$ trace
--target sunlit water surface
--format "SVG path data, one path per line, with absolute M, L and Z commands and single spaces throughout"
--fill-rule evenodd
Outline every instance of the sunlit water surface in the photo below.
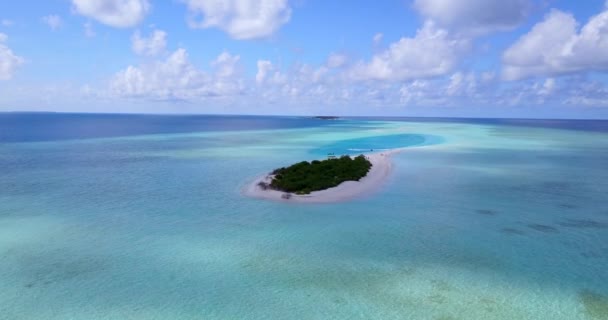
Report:
M 331 121 L 290 118 L 205 118 L 201 126 L 177 130 L 179 119 L 120 119 L 137 124 L 155 122 L 155 127 L 105 128 L 107 135 L 95 131 L 95 119 L 87 118 L 90 124 L 80 138 L 78 129 L 58 134 L 62 126 L 39 129 L 27 117 L 8 131 L 6 124 L 0 144 L 0 319 L 458 319 L 608 319 L 608 130 L 571 130 L 527 123 L 520 125 L 487 122 L 377 121 L 358 119 Z M 261 173 L 298 161 L 323 158 L 327 152 L 352 153 L 396 147 L 409 147 L 393 157 L 394 172 L 381 189 L 353 202 L 330 204 L 299 205 L 251 199 L 241 196 L 241 188 Z

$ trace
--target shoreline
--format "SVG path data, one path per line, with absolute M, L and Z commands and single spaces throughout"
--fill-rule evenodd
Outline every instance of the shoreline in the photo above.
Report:
M 271 177 L 269 174 L 259 177 L 245 187 L 242 193 L 246 196 L 259 199 L 290 203 L 330 203 L 347 201 L 367 195 L 379 189 L 391 173 L 392 169 L 391 155 L 402 150 L 400 149 L 393 149 L 385 151 L 368 154 L 364 154 L 371 163 L 372 167 L 366 176 L 357 181 L 346 181 L 337 186 L 323 190 L 311 192 L 310 194 L 300 195 L 274 190 L 264 190 L 257 185 L 262 182 L 270 183 Z M 289 194 L 290 198 L 284 198 L 284 194 Z

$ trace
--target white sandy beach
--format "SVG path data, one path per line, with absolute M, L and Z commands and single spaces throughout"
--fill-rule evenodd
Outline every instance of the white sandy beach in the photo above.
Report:
M 267 175 L 257 178 L 253 182 L 246 186 L 243 192 L 246 196 L 262 199 L 285 202 L 302 203 L 329 203 L 346 201 L 366 195 L 378 189 L 389 175 L 392 169 L 392 165 L 390 155 L 401 150 L 395 149 L 393 150 L 369 154 L 365 155 L 373 165 L 367 175 L 358 181 L 346 181 L 335 187 L 324 190 L 312 192 L 306 195 L 301 195 L 291 194 L 289 199 L 283 198 L 284 192 L 273 190 L 264 190 L 258 186 L 258 182 L 265 182 L 270 183 L 271 177 Z

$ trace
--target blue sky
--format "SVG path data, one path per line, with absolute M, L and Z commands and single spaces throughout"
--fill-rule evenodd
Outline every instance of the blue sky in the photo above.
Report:
M 574 118 L 608 118 L 608 2 L 601 0 L 576 1 L 554 0 L 387 0 L 383 1 L 257 0 L 26 0 L 0 2 L 0 111 L 137 112 L 158 113 L 304 114 Z

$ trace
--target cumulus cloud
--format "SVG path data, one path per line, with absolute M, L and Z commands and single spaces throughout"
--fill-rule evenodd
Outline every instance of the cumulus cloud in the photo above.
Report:
M 560 88 L 560 92 L 563 92 L 558 100 L 564 104 L 578 107 L 582 106 L 589 107 L 608 107 L 608 87 L 603 83 L 597 81 L 593 81 L 576 79 L 574 83 L 571 82 L 566 88 Z
M 52 30 L 56 30 L 60 28 L 63 24 L 63 21 L 61 17 L 57 15 L 47 15 L 42 18 L 43 23 L 44 23 L 49 26 Z
M 507 87 L 503 87 L 499 95 L 493 100 L 497 105 L 518 106 L 524 104 L 527 106 L 540 106 L 542 105 L 554 107 L 559 105 L 577 107 L 604 107 L 608 106 L 608 86 L 602 82 L 588 79 L 584 76 L 578 75 L 569 75 L 558 78 L 544 78 L 532 80 L 516 82 Z
M 399 95 L 399 104 L 407 106 L 416 106 L 439 105 L 446 105 L 447 99 L 444 91 L 443 93 L 441 83 L 437 80 L 413 80 L 403 84 L 395 90 Z
M 452 96 L 460 96 L 465 95 L 472 96 L 476 94 L 477 86 L 477 78 L 475 74 L 471 72 L 469 73 L 458 72 L 454 74 L 448 79 L 450 80 L 446 90 L 447 95 Z
M 262 84 L 266 83 L 275 84 L 284 84 L 287 80 L 286 76 L 279 71 L 272 63 L 271 61 L 265 60 L 257 60 L 257 71 L 255 79 L 257 84 Z
M 385 50 L 378 52 L 368 61 L 360 61 L 351 68 L 345 77 L 355 80 L 408 81 L 445 76 L 455 71 L 467 53 L 469 53 L 476 37 L 490 32 L 514 28 L 524 20 L 531 5 L 531 0 L 515 0 L 511 1 L 495 0 L 414 0 L 414 6 L 426 20 L 414 37 L 404 37 L 388 46 Z M 458 91 L 466 77 L 462 74 L 454 74 L 450 80 L 453 84 L 451 91 L 454 95 Z M 382 42 L 383 35 L 379 33 L 372 38 L 375 48 Z
M 194 28 L 209 28 L 214 27 L 222 30 L 226 32 L 232 37 L 236 39 L 250 39 L 268 37 L 278 30 L 281 26 L 289 21 L 291 16 L 291 9 L 288 4 L 287 0 L 181 0 L 186 3 L 190 14 L 189 25 Z
M 270 104 L 279 102 L 288 104 L 299 105 L 326 105 L 340 100 L 349 99 L 352 91 L 356 90 L 357 86 L 356 84 L 351 85 L 337 80 L 337 74 L 325 65 L 317 66 L 313 66 L 306 64 L 295 64 L 286 70 L 282 70 L 270 61 L 266 60 L 259 60 L 257 64 L 258 70 L 255 80 L 258 85 L 250 94 L 254 94 L 258 100 L 263 101 Z
M 240 56 L 236 55 L 237 56 L 233 55 L 226 51 L 224 51 L 213 61 L 211 62 L 211 66 L 214 68 L 216 76 L 222 78 L 229 78 L 235 76 L 239 71 L 238 69 L 240 60 Z
M 140 66 L 130 66 L 116 74 L 110 82 L 110 91 L 113 96 L 134 97 L 161 100 L 193 100 L 212 97 L 237 96 L 244 90 L 244 86 L 239 76 L 236 72 L 239 58 L 225 52 L 212 62 L 212 66 L 215 71 L 212 75 L 194 66 L 189 60 L 187 51 L 183 49 L 178 49 L 167 57 L 167 59 Z
M 392 81 L 353 81 L 344 77 L 340 69 L 331 69 L 324 65 L 318 66 L 297 63 L 284 69 L 269 60 L 258 60 L 255 78 L 244 78 L 240 65 L 240 57 L 224 51 L 210 63 L 211 71 L 204 71 L 190 63 L 185 49 L 178 49 L 167 58 L 148 64 L 128 67 L 115 75 L 110 86 L 113 96 L 154 100 L 182 100 L 200 103 L 210 100 L 240 104 L 253 101 L 263 105 L 279 105 L 286 108 L 306 108 L 312 106 L 337 108 L 358 105 L 392 108 L 413 107 L 454 107 L 521 106 L 523 102 L 528 106 L 592 105 L 601 106 L 608 105 L 608 87 L 603 83 L 569 76 L 557 79 L 551 78 L 515 82 L 505 86 L 500 83 L 493 72 L 476 72 L 456 71 L 441 77 Z
M 537 24 L 526 34 L 503 53 L 503 77 L 509 80 L 516 80 L 529 77 L 540 76 L 551 76 L 570 73 L 592 71 L 608 70 L 608 10 L 594 16 L 579 30 L 579 26 L 573 15 L 557 10 L 552 10 L 543 20 Z
M 328 67 L 323 66 L 315 67 L 305 64 L 296 64 L 289 71 L 285 72 L 282 71 L 270 61 L 266 60 L 258 60 L 257 64 L 258 70 L 255 79 L 259 85 L 264 84 L 267 89 L 271 87 L 280 88 L 283 92 L 300 93 L 306 91 L 305 87 L 318 85 L 326 82 L 329 71 Z
M 96 20 L 104 24 L 114 27 L 123 28 L 135 26 L 141 22 L 149 10 L 150 6 L 148 0 L 72 0 L 74 11 L 82 15 Z
M 424 16 L 435 21 L 445 27 L 476 33 L 485 33 L 495 31 L 508 30 L 520 24 L 526 16 L 531 6 L 531 0 L 421 0 L 415 0 L 414 5 L 417 10 Z
M 266 60 L 258 60 L 257 63 L 257 67 L 258 71 L 257 71 L 255 79 L 258 84 L 262 83 L 265 81 L 268 74 L 272 69 L 272 64 L 270 61 Z
M 465 29 L 483 25 L 478 21 L 485 21 L 484 30 L 501 30 L 515 26 L 521 20 L 480 18 L 475 22 L 452 29 L 446 26 L 461 20 L 440 19 L 429 15 L 415 35 L 404 37 L 388 45 L 377 46 L 382 40 L 381 33 L 374 37 L 375 53 L 371 58 L 357 61 L 341 53 L 331 53 L 324 62 L 316 65 L 297 63 L 287 66 L 265 59 L 257 60 L 257 74 L 245 78 L 239 56 L 225 51 L 210 62 L 210 68 L 201 69 L 190 62 L 186 50 L 180 49 L 148 63 L 128 67 L 114 75 L 109 90 L 114 96 L 158 100 L 184 100 L 202 103 L 210 99 L 243 103 L 251 101 L 267 105 L 275 104 L 283 106 L 345 106 L 360 105 L 397 108 L 412 107 L 464 106 L 478 108 L 490 105 L 496 106 L 547 105 L 607 103 L 608 99 L 608 88 L 604 83 L 582 84 L 564 82 L 564 77 L 554 78 L 555 72 L 546 72 L 545 56 L 565 57 L 561 61 L 571 61 L 572 56 L 562 52 L 572 52 L 594 66 L 607 54 L 599 57 L 586 51 L 602 49 L 606 32 L 600 15 L 592 18 L 588 24 L 580 28 L 571 16 L 544 27 L 540 35 L 524 36 L 533 39 L 532 43 L 551 43 L 549 47 L 530 45 L 514 46 L 520 53 L 504 54 L 505 67 L 515 65 L 524 68 L 516 78 L 520 79 L 531 70 L 541 70 L 539 79 L 502 84 L 498 72 L 474 72 L 460 67 L 463 60 L 471 51 L 475 39 L 480 33 L 460 32 Z M 154 55 L 166 50 L 166 34 L 159 34 L 157 30 L 145 35 L 136 32 L 133 37 L 133 50 L 139 54 Z M 208 12 L 220 12 L 218 20 L 209 19 L 204 10 L 195 11 L 201 14 L 200 27 L 216 27 L 224 30 L 236 38 L 244 39 L 250 36 L 236 36 L 227 29 L 237 16 L 222 16 L 236 1 L 220 2 Z M 207 1 L 198 0 L 184 1 L 190 5 L 198 3 L 202 8 Z M 587 65 L 568 63 L 569 67 L 587 68 Z M 542 69 L 533 69 L 534 65 L 540 63 Z M 469 2 L 487 8 L 477 2 Z
M 404 83 L 398 90 L 401 104 L 413 106 L 450 107 L 465 105 L 469 107 L 477 106 L 499 105 L 501 97 L 497 84 L 494 80 L 492 73 L 486 72 L 480 72 L 482 73 L 458 71 L 448 76 L 430 79 L 416 80 L 412 80 Z
M 0 80 L 10 80 L 14 73 L 17 68 L 24 63 L 24 59 L 14 54 L 12 50 L 6 45 L 6 41 L 8 40 L 8 36 L 6 34 L 0 33 Z
M 390 45 L 388 49 L 373 56 L 370 62 L 358 62 L 351 71 L 351 77 L 360 80 L 389 80 L 396 81 L 439 76 L 449 73 L 458 65 L 462 56 L 469 48 L 470 40 L 464 38 L 452 37 L 447 30 L 439 28 L 431 21 L 427 21 L 422 28 L 418 30 L 416 36 L 412 38 L 402 38 L 398 41 Z
M 160 30 L 155 30 L 147 37 L 142 37 L 139 31 L 135 32 L 132 37 L 132 48 L 135 53 L 139 55 L 145 55 L 152 56 L 157 55 L 164 52 L 166 48 L 166 42 L 167 32 Z

